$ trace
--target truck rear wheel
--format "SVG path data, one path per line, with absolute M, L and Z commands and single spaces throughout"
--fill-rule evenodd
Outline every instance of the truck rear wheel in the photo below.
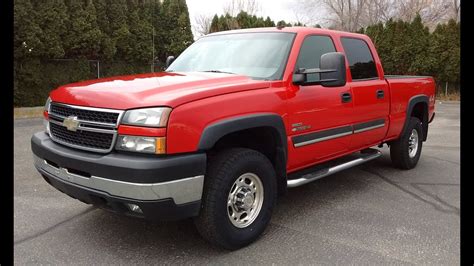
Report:
M 421 122 L 417 117 L 411 117 L 408 126 L 406 130 L 399 139 L 391 143 L 390 148 L 390 153 L 392 162 L 395 167 L 406 170 L 414 168 L 417 164 L 421 155 L 423 134 Z
M 228 249 L 233 250 L 246 246 L 256 240 L 265 229 L 270 220 L 273 208 L 276 202 L 277 190 L 276 175 L 273 166 L 266 156 L 254 150 L 238 148 L 234 148 L 221 152 L 211 160 L 206 175 L 202 207 L 199 215 L 195 220 L 195 225 L 202 236 L 212 244 Z

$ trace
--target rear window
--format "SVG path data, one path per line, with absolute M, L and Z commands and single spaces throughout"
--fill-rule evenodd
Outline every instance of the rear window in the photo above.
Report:
M 351 74 L 353 80 L 368 79 L 372 79 L 378 77 L 377 71 L 374 59 L 366 42 L 360 39 L 350 38 L 340 38 L 345 51 L 345 53 L 349 62 Z

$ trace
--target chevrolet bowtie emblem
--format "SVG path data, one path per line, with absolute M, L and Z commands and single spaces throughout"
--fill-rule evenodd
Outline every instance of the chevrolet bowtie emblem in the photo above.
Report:
M 77 116 L 70 116 L 66 118 L 65 118 L 62 124 L 70 131 L 74 131 L 74 132 L 78 129 L 79 125 L 79 122 Z

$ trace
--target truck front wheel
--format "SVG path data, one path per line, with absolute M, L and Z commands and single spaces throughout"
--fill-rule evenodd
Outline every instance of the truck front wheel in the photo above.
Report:
M 266 156 L 256 151 L 249 149 L 235 148 L 221 152 L 211 159 L 205 179 L 202 208 L 199 215 L 195 220 L 196 227 L 202 236 L 212 244 L 228 249 L 233 250 L 246 246 L 256 240 L 265 229 L 270 220 L 273 208 L 276 202 L 277 190 L 276 175 L 273 166 Z
M 417 117 L 411 117 L 407 128 L 405 132 L 401 135 L 399 139 L 391 143 L 390 148 L 390 153 L 392 162 L 395 167 L 406 170 L 414 168 L 417 164 L 421 155 L 423 134 L 421 122 Z

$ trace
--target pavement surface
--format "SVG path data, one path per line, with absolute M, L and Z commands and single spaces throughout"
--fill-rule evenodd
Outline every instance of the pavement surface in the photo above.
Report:
M 382 148 L 384 155 L 380 158 L 368 163 L 322 179 L 298 188 L 291 189 L 287 195 L 279 200 L 270 225 L 258 241 L 245 248 L 231 252 L 212 247 L 202 240 L 190 220 L 177 222 L 155 223 L 118 215 L 86 205 L 63 194 L 46 183 L 35 170 L 30 147 L 31 134 L 42 130 L 42 119 L 22 119 L 14 121 L 14 264 L 240 264 L 275 264 L 279 265 L 296 264 L 443 264 L 460 265 L 460 104 L 443 103 L 437 105 L 435 120 L 430 125 L 428 141 L 424 143 L 422 155 L 417 167 L 413 170 L 403 171 L 392 168 L 388 148 Z

